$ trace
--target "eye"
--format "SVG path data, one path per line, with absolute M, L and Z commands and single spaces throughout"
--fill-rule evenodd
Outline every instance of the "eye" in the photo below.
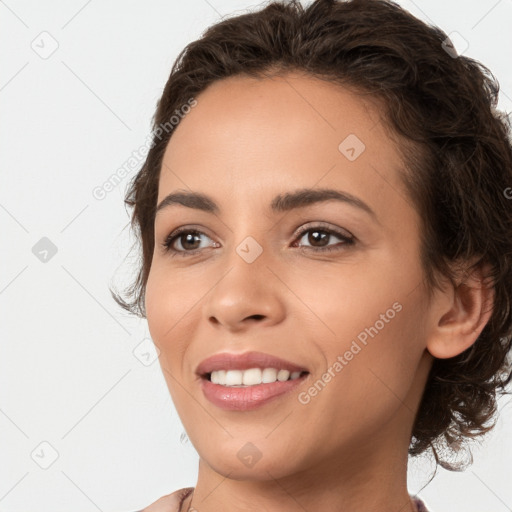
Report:
M 198 245 L 198 241 L 200 244 L 200 237 L 203 235 L 208 238 L 203 232 L 193 229 L 184 227 L 186 228 L 179 228 L 168 236 L 162 244 L 166 252 L 187 256 L 198 252 L 202 249 Z M 175 246 L 175 241 L 182 247 L 177 249 Z
M 327 252 L 340 250 L 344 249 L 340 246 L 354 245 L 355 241 L 354 237 L 348 234 L 344 234 L 333 229 L 325 227 L 321 225 L 310 227 L 303 227 L 299 232 L 298 236 L 300 240 L 305 238 L 308 243 L 313 244 L 309 246 L 304 246 L 300 249 L 304 251 L 304 247 L 315 252 Z M 338 238 L 342 243 L 336 246 L 328 246 L 328 240 L 333 237 Z M 296 242 L 292 245 L 296 246 Z
M 352 235 L 319 225 L 316 226 L 302 227 L 299 231 L 292 246 L 297 247 L 298 245 L 296 241 L 305 238 L 307 242 L 312 245 L 306 246 L 300 246 L 300 250 L 304 250 L 316 252 L 326 252 L 339 250 L 343 250 L 343 246 L 351 246 L 355 244 L 355 239 Z M 185 227 L 183 227 L 171 232 L 162 244 L 164 250 L 172 255 L 189 256 L 193 255 L 201 251 L 205 246 L 201 247 L 201 236 L 209 238 L 206 234 L 198 230 Z M 337 238 L 341 242 L 334 246 L 327 245 L 331 237 Z M 205 247 L 220 246 L 214 242 Z

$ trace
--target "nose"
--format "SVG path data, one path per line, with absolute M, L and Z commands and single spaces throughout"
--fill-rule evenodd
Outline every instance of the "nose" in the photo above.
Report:
M 276 276 L 276 270 L 268 267 L 268 262 L 261 256 L 251 263 L 246 262 L 235 253 L 234 257 L 230 259 L 228 268 L 210 292 L 203 304 L 203 314 L 209 323 L 217 329 L 224 328 L 232 332 L 248 329 L 252 325 L 270 326 L 282 322 L 285 316 L 285 286 Z

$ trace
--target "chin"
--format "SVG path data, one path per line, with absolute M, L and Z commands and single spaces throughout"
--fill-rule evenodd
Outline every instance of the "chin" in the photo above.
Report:
M 229 443 L 218 445 L 218 449 L 212 450 L 211 445 L 204 451 L 198 451 L 202 460 L 216 472 L 224 477 L 234 480 L 268 481 L 285 476 L 294 472 L 294 460 L 286 453 L 273 446 L 266 439 L 259 442 L 242 441 L 232 438 Z

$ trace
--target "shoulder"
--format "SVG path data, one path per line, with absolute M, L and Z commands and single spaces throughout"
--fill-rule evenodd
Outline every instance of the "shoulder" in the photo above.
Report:
M 168 495 L 163 496 L 156 501 L 145 508 L 141 512 L 179 512 L 179 509 L 185 498 L 193 491 L 194 487 L 189 487 L 180 489 Z

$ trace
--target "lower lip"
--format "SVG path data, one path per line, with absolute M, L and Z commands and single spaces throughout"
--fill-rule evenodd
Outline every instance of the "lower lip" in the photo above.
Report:
M 225 410 L 238 411 L 244 411 L 256 409 L 274 399 L 292 391 L 303 382 L 309 374 L 305 374 L 295 380 L 280 381 L 245 387 L 231 387 L 215 384 L 206 378 L 201 379 L 203 392 L 206 398 L 216 406 Z

